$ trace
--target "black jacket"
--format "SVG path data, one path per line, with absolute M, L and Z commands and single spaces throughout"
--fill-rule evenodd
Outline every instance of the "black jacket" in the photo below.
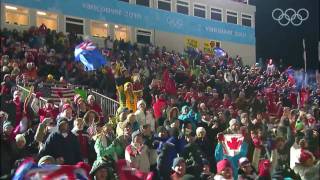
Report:
M 19 124 L 16 124 L 16 106 L 12 100 L 8 100 L 10 101 L 2 102 L 4 104 L 1 104 L 0 110 L 2 110 L 8 113 L 8 119 L 11 123 L 14 126 L 12 127 L 16 127 Z M 20 106 L 21 114 L 23 110 L 23 101 L 21 101 Z
M 64 164 L 73 165 L 77 163 L 78 162 L 82 161 L 81 153 L 80 150 L 80 146 L 77 138 L 73 133 L 69 132 L 67 137 L 65 139 L 60 132 L 55 132 L 51 134 L 50 134 L 45 143 L 43 148 L 40 153 L 40 157 L 47 155 L 51 155 L 55 158 L 62 157 L 64 158 Z

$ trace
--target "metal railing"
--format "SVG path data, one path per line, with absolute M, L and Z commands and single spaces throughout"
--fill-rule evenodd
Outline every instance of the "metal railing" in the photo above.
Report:
M 17 89 L 21 92 L 21 99 L 24 101 L 27 95 L 29 94 L 30 90 L 20 85 L 17 85 Z M 48 99 L 44 99 L 43 97 L 40 97 L 39 100 L 39 107 L 41 108 L 46 104 L 47 100 Z M 30 102 L 32 102 L 33 98 L 37 97 L 36 96 L 36 94 L 34 93 L 32 93 L 32 98 L 31 96 Z
M 100 105 L 105 116 L 112 115 L 116 115 L 117 110 L 119 106 L 119 102 L 115 100 L 97 92 L 93 90 L 89 90 L 88 93 L 94 96 L 95 96 L 96 100 L 97 103 L 100 104 Z
M 104 115 L 116 115 L 117 110 L 119 106 L 119 102 L 104 95 L 97 92 L 93 90 L 88 90 L 88 95 L 90 94 L 94 96 L 95 96 L 96 100 L 97 103 L 100 104 L 101 107 Z M 24 100 L 28 94 L 29 94 L 30 90 L 20 85 L 17 85 L 17 89 L 22 92 L 22 100 Z M 46 103 L 47 101 L 48 100 L 40 96 L 39 101 L 39 107 L 42 108 Z M 31 98 L 30 101 L 31 103 L 33 99 L 33 98 L 37 97 L 35 93 L 33 93 Z

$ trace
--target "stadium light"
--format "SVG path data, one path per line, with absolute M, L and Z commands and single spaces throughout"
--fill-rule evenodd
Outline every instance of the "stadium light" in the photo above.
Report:
M 47 15 L 47 13 L 42 11 L 37 11 L 37 14 L 40 15 L 45 15 L 43 16 Z
M 17 7 L 6 5 L 5 8 L 8 9 L 13 10 L 17 10 Z
M 115 25 L 115 28 L 119 28 L 119 26 L 117 25 Z
M 108 24 L 104 24 L 105 27 L 108 27 Z

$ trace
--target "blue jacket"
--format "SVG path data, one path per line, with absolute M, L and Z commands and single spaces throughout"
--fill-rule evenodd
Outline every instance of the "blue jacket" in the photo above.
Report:
M 183 122 L 191 122 L 192 125 L 194 130 L 196 129 L 196 127 L 197 123 L 201 120 L 201 116 L 199 112 L 195 112 L 191 109 L 192 110 L 189 110 L 187 114 L 180 114 L 177 118 Z M 190 108 L 187 106 L 183 106 L 182 108 L 182 112 L 184 112 L 186 108 Z

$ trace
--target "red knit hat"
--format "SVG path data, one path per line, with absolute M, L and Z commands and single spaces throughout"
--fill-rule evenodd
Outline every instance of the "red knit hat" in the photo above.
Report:
M 73 109 L 72 108 L 71 105 L 67 103 L 68 104 L 64 104 L 62 108 L 62 112 L 69 108 Z
M 231 168 L 232 168 L 231 165 L 231 164 L 228 159 L 224 159 L 220 161 L 217 163 L 217 173 L 221 173 L 224 169 L 228 167 Z
M 308 159 L 313 158 L 313 155 L 310 151 L 302 149 L 300 154 L 299 161 L 301 163 L 305 163 Z

